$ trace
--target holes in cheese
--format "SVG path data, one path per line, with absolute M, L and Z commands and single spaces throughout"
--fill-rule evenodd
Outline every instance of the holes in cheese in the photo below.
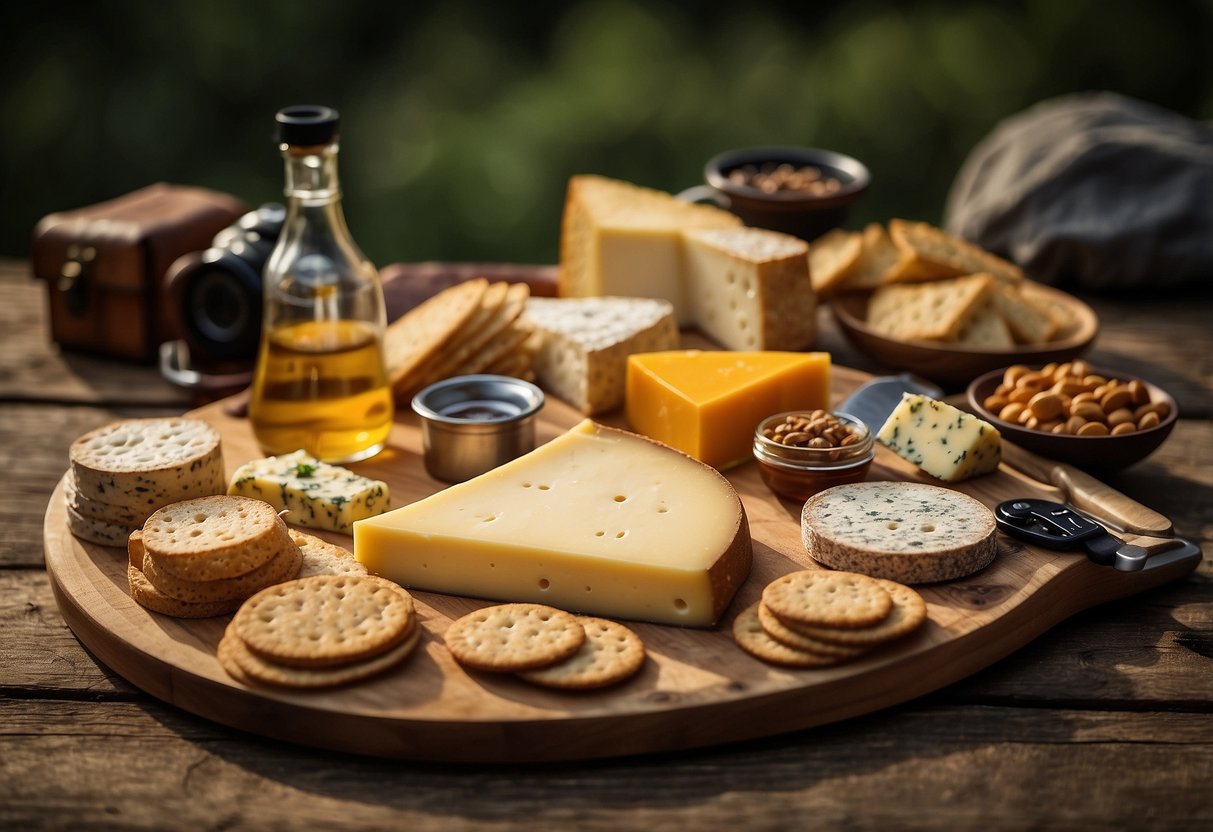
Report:
M 709 626 L 717 620 L 749 572 L 753 552 L 745 513 L 734 489 L 717 471 L 672 449 L 629 432 L 600 426 L 589 420 L 528 454 L 485 474 L 399 509 L 354 524 L 354 555 L 372 571 L 404 585 L 428 590 L 503 601 L 534 601 L 596 615 L 691 626 Z M 547 484 L 547 492 L 520 487 L 524 482 Z M 493 514 L 494 523 L 469 522 L 469 518 Z

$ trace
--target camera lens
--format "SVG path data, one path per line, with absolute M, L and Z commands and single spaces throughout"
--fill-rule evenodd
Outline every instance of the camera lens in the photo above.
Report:
M 188 281 L 182 303 L 183 321 L 189 341 L 196 345 L 202 345 L 205 355 L 218 359 L 248 358 L 256 354 L 260 335 L 262 302 L 260 276 L 247 262 L 231 250 L 210 249 L 204 255 L 202 264 Z

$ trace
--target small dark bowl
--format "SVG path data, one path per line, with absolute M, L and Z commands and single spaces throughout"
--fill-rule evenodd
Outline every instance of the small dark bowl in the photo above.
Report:
M 869 188 L 871 180 L 868 168 L 856 159 L 830 150 L 790 146 L 786 147 L 757 147 L 726 151 L 715 156 L 705 164 L 704 177 L 710 188 L 725 198 L 719 201 L 747 225 L 781 231 L 809 241 L 844 223 L 853 205 Z M 731 182 L 727 176 L 731 171 L 749 165 L 761 166 L 767 163 L 787 163 L 797 167 L 812 166 L 820 169 L 823 176 L 837 179 L 842 187 L 830 194 L 817 196 L 793 191 L 765 193 L 756 188 Z
M 1000 369 L 985 374 L 972 381 L 967 390 L 968 402 L 973 412 L 996 427 L 1003 438 L 1025 449 L 1056 461 L 1069 463 L 1089 471 L 1111 471 L 1127 467 L 1143 459 L 1156 450 L 1170 434 L 1178 418 L 1176 402 L 1170 394 L 1145 379 L 1138 379 L 1148 388 L 1152 402 L 1165 402 L 1169 407 L 1169 414 L 1156 427 L 1119 436 L 1084 436 L 1060 435 L 1029 429 L 1019 424 L 1003 420 L 984 407 L 982 403 L 1002 381 L 1004 370 Z M 1091 367 L 1093 373 L 1127 382 L 1137 377 L 1108 368 Z

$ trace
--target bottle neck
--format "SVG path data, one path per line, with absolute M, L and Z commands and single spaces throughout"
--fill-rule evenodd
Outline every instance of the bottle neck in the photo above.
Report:
M 290 203 L 301 203 L 306 206 L 327 202 L 339 202 L 341 195 L 340 183 L 337 170 L 338 144 L 334 142 L 327 145 L 308 146 L 280 145 L 285 164 L 285 186 L 284 193 Z

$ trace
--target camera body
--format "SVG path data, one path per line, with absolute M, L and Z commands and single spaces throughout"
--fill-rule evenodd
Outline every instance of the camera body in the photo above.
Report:
M 281 204 L 267 203 L 245 214 L 214 237 L 210 248 L 183 256 L 172 264 L 165 276 L 169 305 L 192 364 L 199 370 L 228 370 L 234 366 L 250 365 L 255 361 L 261 335 L 263 298 L 262 270 L 274 247 L 285 220 L 287 210 Z

